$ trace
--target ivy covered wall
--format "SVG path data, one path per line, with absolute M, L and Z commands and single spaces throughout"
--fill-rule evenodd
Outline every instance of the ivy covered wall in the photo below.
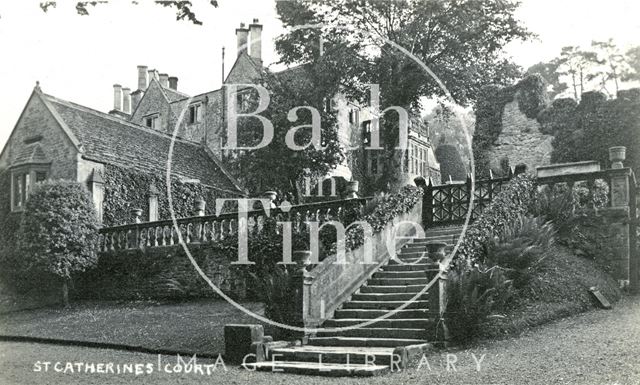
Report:
M 472 147 L 475 164 L 476 177 L 484 178 L 488 176 L 490 168 L 495 173 L 500 173 L 505 157 L 512 167 L 519 163 L 535 163 L 540 161 L 541 156 L 534 156 L 530 159 L 523 158 L 523 154 L 534 152 L 550 152 L 551 137 L 546 137 L 541 131 L 538 116 L 549 104 L 545 80 L 538 74 L 528 76 L 515 85 L 508 87 L 490 86 L 484 87 L 481 91 L 475 108 L 476 116 L 476 126 L 474 134 Z
M 158 215 L 160 220 L 171 219 L 167 194 L 166 179 L 164 175 L 155 175 L 112 165 L 105 165 L 103 178 L 104 182 L 104 211 L 103 222 L 105 226 L 111 226 L 132 223 L 132 217 L 131 210 L 136 208 L 143 209 L 142 220 L 146 221 L 149 217 L 149 199 L 151 186 L 155 185 L 157 191 L 158 205 Z M 206 203 L 205 214 L 215 214 L 215 202 L 217 198 L 231 198 L 231 193 L 222 191 L 194 182 L 181 181 L 177 178 L 171 178 L 172 201 L 173 207 L 177 218 L 193 216 L 195 204 L 198 197 L 202 197 Z M 225 210 L 233 210 L 231 202 L 226 205 Z

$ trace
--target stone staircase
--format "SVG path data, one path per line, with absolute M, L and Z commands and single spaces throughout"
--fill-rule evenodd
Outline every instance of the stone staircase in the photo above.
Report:
M 339 331 L 323 331 L 309 337 L 303 345 L 275 348 L 267 352 L 266 360 L 255 364 L 257 370 L 332 376 L 371 376 L 401 370 L 412 355 L 418 354 L 430 348 L 435 339 L 436 320 L 430 298 L 431 293 L 426 292 L 403 309 L 388 317 L 363 327 Z M 461 227 L 428 229 L 425 238 L 417 238 L 401 249 L 398 255 L 401 262 L 391 260 L 381 268 L 334 313 L 333 317 L 323 323 L 322 328 L 335 328 L 355 325 L 383 316 L 414 298 L 439 271 L 439 265 L 429 260 L 426 253 L 426 243 L 433 241 L 447 242 L 447 252 L 451 251 L 462 231 Z

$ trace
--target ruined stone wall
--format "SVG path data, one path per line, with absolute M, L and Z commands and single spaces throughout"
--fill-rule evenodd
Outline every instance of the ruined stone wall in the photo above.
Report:
M 551 158 L 553 136 L 541 133 L 540 127 L 540 123 L 535 119 L 528 118 L 520 109 L 518 103 L 518 94 L 515 100 L 505 105 L 502 117 L 502 131 L 493 145 L 488 151 L 489 167 L 495 172 L 501 172 L 506 158 L 510 167 L 520 164 L 526 164 L 528 169 L 532 171 L 538 166 L 550 164 Z

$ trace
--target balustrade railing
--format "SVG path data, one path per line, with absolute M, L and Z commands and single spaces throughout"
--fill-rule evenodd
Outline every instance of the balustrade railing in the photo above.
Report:
M 238 232 L 239 226 L 246 226 L 247 234 L 257 234 L 262 230 L 266 219 L 265 209 L 258 209 L 246 212 L 246 224 L 237 212 L 218 215 L 198 216 L 177 219 L 175 227 L 173 220 L 166 220 L 137 223 L 102 228 L 99 233 L 99 251 L 104 252 L 150 247 L 170 246 L 179 244 L 181 238 L 186 243 L 201 243 L 221 240 Z M 278 207 L 270 209 L 269 216 L 279 221 L 291 221 L 293 229 L 299 229 L 302 224 L 308 221 L 316 221 L 321 224 L 327 221 L 339 221 L 343 219 L 348 210 L 354 209 L 362 212 L 366 203 L 366 198 L 356 198 L 290 206 L 286 208 Z
M 443 185 L 434 185 L 431 179 L 422 186 L 425 191 L 423 205 L 423 221 L 427 227 L 434 225 L 440 225 L 459 224 L 465 221 L 471 202 L 471 193 L 472 181 L 469 175 L 465 181 L 457 182 L 453 182 Z M 471 216 L 472 220 L 478 217 L 486 206 L 490 203 L 495 195 L 501 191 L 503 185 L 507 183 L 511 178 L 512 174 L 507 177 L 495 178 L 492 177 L 485 180 L 476 180 L 473 193 L 473 206 Z
M 423 205 L 423 222 L 428 227 L 440 225 L 460 224 L 465 222 L 471 204 L 471 177 L 469 176 L 466 181 L 449 183 L 444 185 L 434 185 L 432 181 L 416 181 L 425 191 Z M 627 190 L 620 185 L 631 185 L 635 188 L 635 178 L 629 168 L 613 169 L 582 172 L 572 172 L 567 174 L 538 176 L 535 181 L 539 187 L 561 185 L 565 185 L 571 188 L 578 185 L 582 186 L 588 191 L 586 195 L 588 199 L 593 199 L 598 182 L 605 183 L 608 187 L 603 207 L 629 206 L 629 195 L 620 192 Z M 483 210 L 512 178 L 516 175 L 515 170 L 510 170 L 508 177 L 492 178 L 481 180 L 476 180 L 473 193 L 473 205 L 471 215 L 472 221 L 480 216 Z

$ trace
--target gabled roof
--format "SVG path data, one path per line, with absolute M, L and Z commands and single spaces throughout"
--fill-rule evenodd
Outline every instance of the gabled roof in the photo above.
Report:
M 179 100 L 190 97 L 189 96 L 189 95 L 179 91 L 169 88 L 161 87 L 161 88 L 164 92 L 169 102 L 173 102 Z
M 87 159 L 162 175 L 166 173 L 168 160 L 171 150 L 172 140 L 171 136 L 74 103 L 43 94 L 43 98 L 48 102 L 80 143 L 83 149 L 82 156 Z M 197 179 L 203 184 L 228 192 L 241 193 L 242 190 L 215 158 L 202 144 L 176 139 L 173 143 L 173 150 L 171 154 L 171 170 L 174 175 L 188 179 Z

